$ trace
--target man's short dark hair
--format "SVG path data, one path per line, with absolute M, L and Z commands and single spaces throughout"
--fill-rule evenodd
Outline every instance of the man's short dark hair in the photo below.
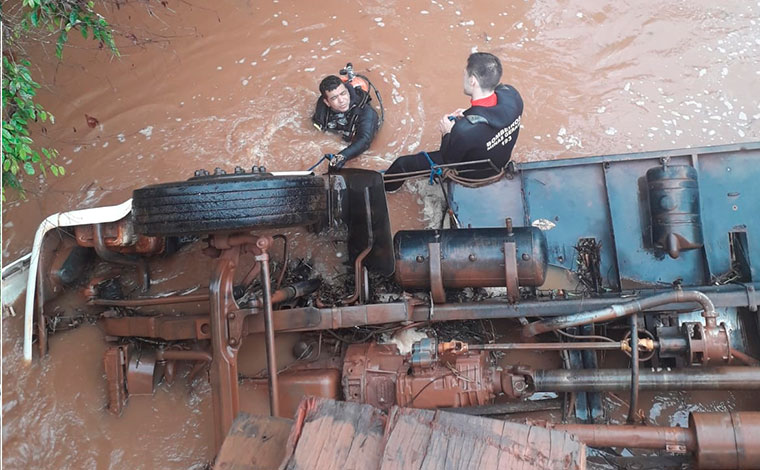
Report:
M 326 92 L 335 90 L 339 86 L 344 83 L 340 78 L 334 75 L 329 75 L 322 80 L 319 86 L 320 93 L 323 98 L 326 98 Z
M 468 75 L 477 77 L 480 87 L 484 90 L 493 90 L 499 85 L 502 74 L 502 66 L 500 60 L 493 54 L 481 52 L 477 52 L 471 54 L 468 58 L 466 68 Z

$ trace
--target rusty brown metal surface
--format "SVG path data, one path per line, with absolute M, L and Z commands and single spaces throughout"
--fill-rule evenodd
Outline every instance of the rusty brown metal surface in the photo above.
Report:
M 391 304 L 373 304 L 325 308 L 307 307 L 274 311 L 273 316 L 275 331 L 302 331 L 346 328 L 356 326 L 400 322 L 410 320 L 408 305 L 404 303 L 393 303 Z M 245 332 L 249 334 L 260 333 L 264 331 L 263 317 L 259 315 L 251 315 L 246 318 L 246 327 Z M 254 309 L 251 313 L 257 313 Z
M 103 359 L 107 382 L 108 399 L 108 403 L 107 407 L 110 413 L 116 416 L 120 416 L 127 402 L 128 396 L 126 386 L 126 366 L 127 362 L 128 346 L 123 345 L 121 346 L 112 346 L 106 349 Z
M 147 292 L 150 285 L 150 276 L 146 258 L 126 255 L 116 251 L 111 250 L 105 243 L 103 231 L 103 224 L 96 224 L 94 227 L 94 248 L 99 257 L 105 261 L 117 264 L 132 266 L 136 268 L 142 280 L 142 288 L 143 292 Z
M 129 351 L 126 379 L 127 387 L 130 396 L 145 395 L 152 395 L 158 378 L 156 374 L 156 358 L 154 350 L 144 350 L 142 351 Z
M 233 277 L 241 251 L 239 246 L 234 247 L 224 250 L 214 264 L 210 285 L 210 324 L 213 360 L 210 369 L 210 375 L 214 416 L 215 449 L 219 449 L 226 434 L 239 410 L 239 399 L 237 359 L 239 345 L 230 345 L 227 330 L 227 314 L 230 310 L 237 309 L 232 292 Z
M 398 352 L 398 348 L 394 345 L 380 345 L 376 343 L 355 344 L 348 347 L 344 358 L 342 382 L 344 398 L 348 401 L 363 403 L 367 403 L 385 410 L 396 404 L 396 384 L 399 371 L 404 368 L 404 359 Z
M 699 468 L 719 469 L 755 469 L 760 468 L 760 412 L 732 412 L 730 413 L 692 413 L 689 418 L 690 429 L 694 432 L 697 443 L 697 448 L 695 454 Z
M 123 219 L 117 222 L 101 224 L 102 229 L 104 245 L 109 248 L 120 253 L 128 254 L 135 253 L 150 255 L 158 254 L 164 251 L 165 247 L 165 238 L 135 234 L 128 219 Z M 77 244 L 86 247 L 95 247 L 95 234 L 93 225 L 81 225 L 74 227 L 74 233 Z
M 410 317 L 407 305 L 402 303 L 374 304 L 320 309 L 312 307 L 278 310 L 273 312 L 274 331 L 304 331 L 334 329 L 365 325 L 370 325 L 408 321 Z M 122 337 L 136 336 L 169 340 L 196 339 L 210 339 L 210 318 L 205 315 L 111 317 L 107 315 L 100 320 L 106 335 Z M 242 335 L 264 333 L 264 318 L 259 309 L 240 309 L 232 308 L 231 312 L 243 319 Z M 285 298 L 285 289 L 279 290 Z
M 171 350 L 158 349 L 156 352 L 156 361 L 174 361 L 179 360 L 194 361 L 211 362 L 213 358 L 210 352 L 199 350 L 183 350 L 169 349 Z
M 510 303 L 515 304 L 519 298 L 519 285 L 517 261 L 517 249 L 514 242 L 505 242 L 503 246 L 504 254 L 505 283 L 507 290 L 507 297 Z
M 169 341 L 192 339 L 210 339 L 210 317 L 206 315 L 158 316 L 108 317 L 107 315 L 99 320 L 106 336 L 123 337 L 128 337 L 132 336 L 161 339 Z
M 441 304 L 446 302 L 445 290 L 443 283 L 441 264 L 441 254 L 440 243 L 429 243 L 428 245 L 429 261 L 429 283 L 432 303 L 433 302 Z
M 698 322 L 684 322 L 682 325 L 682 332 L 687 342 L 688 346 L 689 355 L 688 359 L 690 364 L 715 365 L 724 365 L 730 363 L 732 359 L 731 346 L 728 333 L 724 324 L 717 325 L 714 318 L 708 319 L 705 324 Z
M 279 384 L 279 416 L 286 417 L 293 417 L 300 402 L 305 396 L 311 396 L 339 400 L 342 394 L 341 383 L 341 371 L 336 368 L 312 369 L 300 368 L 285 371 L 278 374 Z M 251 379 L 253 383 L 268 386 L 266 378 Z
M 738 350 L 731 348 L 730 352 L 732 356 L 742 362 L 747 366 L 760 367 L 760 361 L 749 355 Z
M 696 458 L 697 468 L 717 470 L 728 469 L 760 469 L 760 412 L 731 412 L 729 413 L 693 413 L 689 415 L 689 428 L 650 426 L 575 424 L 547 424 L 552 428 L 573 434 L 588 445 L 594 447 L 618 447 L 652 449 L 662 449 L 672 453 L 693 453 Z
M 499 374 L 491 362 L 487 352 L 452 355 L 421 362 L 409 362 L 405 356 L 400 355 L 396 346 L 391 344 L 364 343 L 351 345 L 347 348 L 343 369 L 343 390 L 346 400 L 370 404 L 384 410 L 389 410 L 393 405 L 426 408 L 471 406 L 490 403 L 502 387 Z

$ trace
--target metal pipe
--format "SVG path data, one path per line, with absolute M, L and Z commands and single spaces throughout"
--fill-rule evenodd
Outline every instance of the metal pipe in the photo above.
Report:
M 364 193 L 365 211 L 367 219 L 367 229 L 368 233 L 367 238 L 367 246 L 357 257 L 354 264 L 355 276 L 355 291 L 351 296 L 343 300 L 343 303 L 348 305 L 356 302 L 360 296 L 361 290 L 363 273 L 362 272 L 362 265 L 364 260 L 372 250 L 374 242 L 374 236 L 372 228 L 372 223 L 370 199 L 369 188 L 365 188 Z
M 604 342 L 583 342 L 561 343 L 505 343 L 483 344 L 467 344 L 467 350 L 622 350 L 622 342 Z
M 671 370 L 641 370 L 639 376 L 639 390 L 645 391 L 690 390 L 760 390 L 760 367 L 727 366 L 710 368 L 691 368 Z M 538 370 L 533 373 L 534 391 L 569 392 L 586 391 L 593 392 L 620 391 L 629 390 L 631 386 L 631 374 L 629 369 L 608 369 L 560 370 Z
M 148 292 L 150 284 L 150 276 L 146 259 L 139 257 L 132 257 L 110 250 L 106 247 L 103 232 L 103 224 L 94 224 L 94 236 L 93 241 L 95 250 L 99 257 L 105 261 L 123 265 L 136 266 L 142 278 L 142 288 L 143 292 Z
M 748 366 L 756 366 L 754 367 L 760 366 L 760 361 L 749 355 L 741 351 L 731 348 L 730 350 L 730 354 L 741 361 Z
M 203 302 L 209 300 L 209 294 L 194 294 L 192 295 L 175 295 L 163 297 L 135 299 L 91 299 L 88 303 L 89 305 L 104 306 L 131 307 L 137 307 L 159 305 L 186 303 Z
M 627 419 L 627 423 L 630 424 L 634 423 L 637 410 L 639 386 L 639 362 L 638 339 L 638 314 L 634 313 L 631 317 L 631 387 L 629 409 Z
M 661 294 L 662 289 L 643 289 L 636 291 L 625 291 L 609 296 L 574 299 L 526 301 L 513 304 L 495 301 L 475 303 L 447 304 L 435 305 L 435 318 L 429 318 L 430 309 L 427 304 L 415 306 L 413 321 L 440 321 L 532 317 L 556 317 L 576 314 L 591 309 L 601 309 L 619 303 L 627 298 L 640 299 Z M 751 307 L 760 305 L 760 295 L 748 295 L 748 290 L 760 291 L 760 282 L 738 285 L 705 286 L 694 289 L 707 295 L 716 307 Z M 678 310 L 690 307 L 689 303 L 674 302 L 669 304 L 657 306 L 658 310 Z
M 272 301 L 271 292 L 271 282 L 269 270 L 269 256 L 266 251 L 260 255 L 256 256 L 256 260 L 260 262 L 262 267 L 261 272 L 261 280 L 263 291 L 264 323 L 265 329 L 265 339 L 267 362 L 269 392 L 270 412 L 271 416 L 279 416 L 279 392 L 276 357 Z
M 706 321 L 707 326 L 716 326 L 714 303 L 704 293 L 697 291 L 685 291 L 677 290 L 674 291 L 607 307 L 601 309 L 588 311 L 575 314 L 542 320 L 528 324 L 523 329 L 523 336 L 532 337 L 545 332 L 576 326 L 612 320 L 628 316 L 634 313 L 642 312 L 650 308 L 677 302 L 694 302 L 699 303 L 704 311 L 703 315 Z
M 698 446 L 694 431 L 688 428 L 672 427 L 635 425 L 631 426 L 584 424 L 556 424 L 550 426 L 554 429 L 564 431 L 574 435 L 591 447 L 619 447 L 653 449 L 672 449 L 675 445 L 686 451 L 694 452 Z
M 688 428 L 651 426 L 628 426 L 581 424 L 546 424 L 551 428 L 572 434 L 591 447 L 618 447 L 652 449 L 662 449 L 674 453 L 693 453 L 695 460 L 696 468 L 713 470 L 726 469 L 760 469 L 760 412 L 731 412 L 729 413 L 690 413 Z
M 319 288 L 321 281 L 317 279 L 309 279 L 309 280 L 297 282 L 292 285 L 278 290 L 273 293 L 271 297 L 271 301 L 273 305 L 310 294 Z M 263 298 L 252 299 L 251 306 L 257 308 L 263 306 L 264 304 Z

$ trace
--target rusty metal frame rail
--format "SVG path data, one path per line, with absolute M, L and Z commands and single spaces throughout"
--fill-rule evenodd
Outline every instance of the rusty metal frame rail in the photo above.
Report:
M 371 304 L 325 308 L 307 307 L 273 311 L 274 331 L 297 331 L 320 330 L 409 321 L 439 321 L 516 318 L 535 316 L 551 317 L 564 315 L 607 306 L 620 302 L 620 297 L 608 298 L 602 297 L 576 300 L 526 301 L 514 304 L 503 302 L 494 302 L 443 304 L 435 305 L 435 317 L 431 318 L 429 305 L 425 303 L 402 302 L 382 304 Z M 209 339 L 208 331 L 204 331 L 203 316 L 195 315 L 184 317 L 138 317 L 107 318 L 102 320 L 106 334 L 114 336 L 141 336 L 171 340 L 188 339 Z M 747 307 L 746 288 L 742 285 L 705 287 L 701 289 L 717 307 Z M 258 315 L 260 308 L 235 310 L 234 312 L 246 317 L 243 326 L 243 334 L 264 333 L 263 317 Z M 691 303 L 673 303 L 656 308 L 666 310 L 691 307 Z M 660 291 L 640 291 L 641 297 Z

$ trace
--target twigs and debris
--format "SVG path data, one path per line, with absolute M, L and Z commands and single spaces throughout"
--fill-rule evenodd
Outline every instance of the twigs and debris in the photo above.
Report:
M 62 311 L 57 311 L 51 316 L 46 317 L 45 324 L 47 331 L 51 335 L 57 332 L 64 331 L 77 328 L 85 323 L 95 324 L 100 316 L 100 314 L 94 313 L 87 313 L 77 308 L 73 314 L 67 314 Z
M 490 320 L 465 320 L 463 321 L 456 321 L 432 323 L 424 329 L 429 335 L 436 338 L 440 341 L 450 341 L 456 339 L 468 343 L 478 344 L 493 343 L 497 338 L 495 330 Z
M 369 295 L 368 303 L 383 303 L 397 301 L 401 299 L 403 292 L 403 290 L 393 277 L 387 277 L 371 272 L 369 274 Z
M 741 275 L 736 267 L 732 267 L 729 271 L 716 275 L 711 278 L 711 285 L 723 285 L 738 281 L 741 279 Z
M 601 294 L 602 286 L 602 279 L 600 270 L 601 254 L 602 244 L 597 242 L 595 238 L 581 238 L 575 248 L 577 252 L 577 263 L 578 267 L 577 272 L 578 276 L 586 291 L 590 293 Z
M 491 298 L 494 295 L 483 288 L 468 288 L 461 289 L 446 289 L 446 301 L 450 303 L 477 302 Z

